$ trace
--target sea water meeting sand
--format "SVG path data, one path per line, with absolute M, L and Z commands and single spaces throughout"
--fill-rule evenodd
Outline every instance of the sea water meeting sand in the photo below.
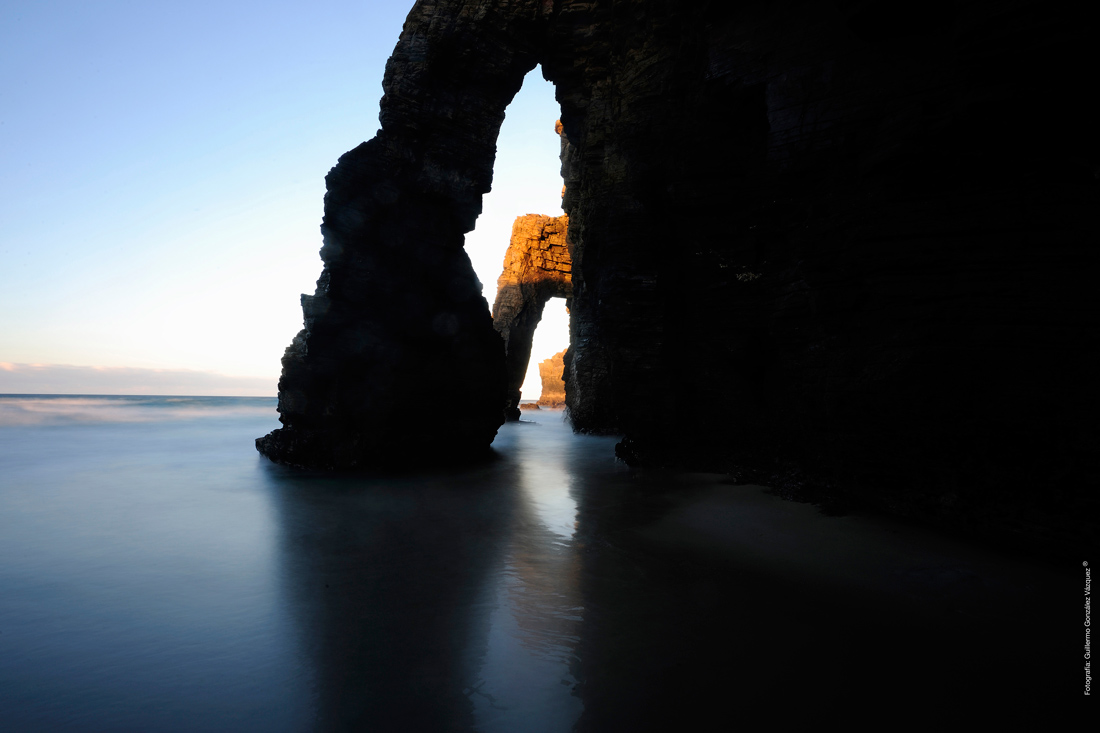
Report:
M 329 730 L 491 731 L 664 730 L 759 707 L 774 713 L 801 702 L 845 705 L 886 700 L 936 707 L 951 700 L 1078 695 L 1079 579 L 1070 569 L 1003 553 L 881 517 L 824 515 L 811 505 L 788 502 L 721 476 L 632 470 L 614 458 L 614 437 L 574 436 L 558 411 L 525 411 L 523 422 L 503 425 L 494 444 L 495 460 L 477 466 L 396 474 L 325 475 L 278 467 L 255 453 L 253 439 L 275 427 L 274 398 L 42 397 L 0 397 L 0 728 L 5 730 L 278 731 Z

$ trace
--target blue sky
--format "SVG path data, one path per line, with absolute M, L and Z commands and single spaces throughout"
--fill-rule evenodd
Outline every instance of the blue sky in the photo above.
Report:
M 318 255 L 325 175 L 340 155 L 375 134 L 384 67 L 412 2 L 315 0 L 311 3 L 66 1 L 0 3 L 0 365 L 0 392 L 118 392 L 121 377 L 151 369 L 134 389 L 155 392 L 159 372 L 177 393 L 273 393 L 282 351 L 302 325 L 298 293 L 312 293 L 322 265 Z M 513 219 L 525 213 L 560 214 L 560 187 L 553 87 L 534 70 L 510 108 L 500 136 L 493 188 L 467 248 L 491 302 Z M 532 364 L 567 346 L 567 319 L 562 301 L 553 301 L 537 335 Z M 538 387 L 531 384 L 523 396 L 537 398 Z M 186 389 L 188 373 L 196 374 L 192 392 Z

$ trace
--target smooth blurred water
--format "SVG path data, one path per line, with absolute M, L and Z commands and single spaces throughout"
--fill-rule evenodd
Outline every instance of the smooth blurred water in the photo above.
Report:
M 803 698 L 917 694 L 936 701 L 1024 689 L 1042 695 L 1061 684 L 1062 645 L 1078 630 L 1077 603 L 1059 595 L 1077 582 L 1059 571 L 873 519 L 829 517 L 713 476 L 634 472 L 613 459 L 614 438 L 572 435 L 560 412 L 531 413 L 500 430 L 491 463 L 454 470 L 332 476 L 286 469 L 258 456 L 252 441 L 275 426 L 273 398 L 0 397 L 0 730 L 154 731 L 463 730 L 494 731 L 663 730 L 720 712 Z

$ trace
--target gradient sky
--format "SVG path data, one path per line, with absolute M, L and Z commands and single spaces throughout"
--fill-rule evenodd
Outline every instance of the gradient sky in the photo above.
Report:
M 282 352 L 302 324 L 299 293 L 312 293 L 321 268 L 319 253 L 325 175 L 341 154 L 376 134 L 384 68 L 412 1 L 216 2 L 158 3 L 106 0 L 80 1 L 0 3 L 0 392 L 116 393 L 126 374 L 145 373 L 142 385 L 157 384 L 156 374 L 169 375 L 176 393 L 273 394 Z M 500 135 L 493 187 L 467 249 L 491 303 L 514 217 L 525 213 L 560 214 L 559 143 L 552 126 L 559 113 L 550 84 L 535 69 L 510 107 Z M 552 302 L 537 335 L 531 367 L 567 345 L 567 318 L 561 300 Z M 538 386 L 528 383 L 524 398 L 537 398 Z M 193 391 L 186 390 L 188 373 L 196 373 Z

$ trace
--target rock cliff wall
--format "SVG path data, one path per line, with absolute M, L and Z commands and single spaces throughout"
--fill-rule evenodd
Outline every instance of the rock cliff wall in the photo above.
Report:
M 626 433 L 618 453 L 631 462 L 718 468 L 759 466 L 768 474 L 799 469 L 899 512 L 961 516 L 1014 533 L 1026 525 L 1050 541 L 1096 528 L 1096 470 L 1097 324 L 1089 305 L 1094 244 L 1100 240 L 1100 159 L 1086 89 L 1093 69 L 1083 11 L 1036 2 L 874 3 L 853 2 L 561 2 L 542 65 L 557 86 L 564 132 L 573 147 L 563 166 L 574 264 L 567 401 L 577 430 Z
M 389 436 L 415 437 L 467 452 L 491 439 L 505 391 L 501 349 L 460 246 L 489 187 L 496 129 L 524 73 L 540 62 L 561 103 L 573 295 L 566 398 L 577 430 L 626 434 L 619 453 L 630 462 L 799 469 L 855 488 L 897 511 L 941 512 L 1055 536 L 1095 526 L 1096 436 L 1098 326 L 1091 303 L 1094 244 L 1100 240 L 1100 142 L 1093 132 L 1091 26 L 1082 6 L 984 0 L 915 3 L 628 0 L 423 0 L 414 6 L 386 75 L 381 131 L 375 139 L 346 155 L 328 177 L 323 273 L 315 296 L 303 299 L 307 327 L 287 352 L 279 390 L 284 429 L 260 441 L 261 450 L 280 461 L 333 465 L 376 452 Z M 428 397 L 418 397 L 428 374 L 452 374 L 466 398 L 461 425 L 425 426 Z
M 565 384 L 563 379 L 564 369 L 564 357 L 567 350 L 563 350 L 550 358 L 539 362 L 539 371 L 542 384 L 542 390 L 538 402 L 539 406 L 556 408 L 565 406 Z
M 518 419 L 521 389 L 529 364 L 534 332 L 542 316 L 546 302 L 553 297 L 571 298 L 571 260 L 567 244 L 568 218 L 529 214 L 515 219 L 508 249 L 505 256 L 492 313 L 494 327 L 501 335 L 505 343 L 506 396 L 505 415 L 508 420 Z

